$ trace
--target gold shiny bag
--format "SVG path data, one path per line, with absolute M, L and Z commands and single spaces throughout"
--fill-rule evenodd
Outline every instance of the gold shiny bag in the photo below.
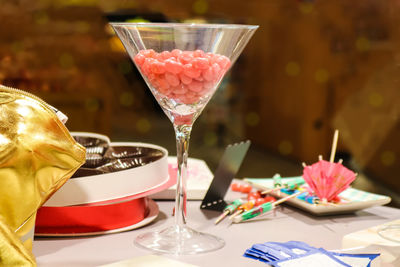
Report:
M 36 265 L 35 259 L 32 253 L 32 245 L 36 212 L 52 194 L 62 186 L 85 161 L 85 148 L 78 144 L 58 117 L 54 108 L 32 94 L 16 89 L 0 85 L 0 266 L 29 266 Z

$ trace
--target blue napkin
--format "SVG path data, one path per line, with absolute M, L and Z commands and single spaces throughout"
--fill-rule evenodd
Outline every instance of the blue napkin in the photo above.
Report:
M 275 242 L 268 242 L 261 244 L 254 244 L 251 248 L 246 250 L 243 256 L 264 262 L 272 266 L 283 267 L 297 267 L 304 266 L 311 267 L 315 266 L 336 267 L 340 267 L 344 266 L 349 267 L 370 267 L 371 261 L 381 254 L 352 254 L 332 252 L 326 250 L 322 248 L 316 248 L 300 241 L 290 241 L 285 243 Z

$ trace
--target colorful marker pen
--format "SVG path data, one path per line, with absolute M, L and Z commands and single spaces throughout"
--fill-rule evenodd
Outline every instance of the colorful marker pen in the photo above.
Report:
M 244 200 L 240 199 L 236 199 L 230 204 L 225 207 L 222 214 L 219 216 L 215 222 L 215 224 L 217 224 L 221 221 L 228 215 L 233 213 L 238 207 L 244 203 Z
M 239 223 L 246 220 L 256 217 L 267 212 L 271 210 L 281 203 L 290 199 L 298 196 L 305 192 L 298 192 L 278 200 L 272 203 L 270 202 L 264 203 L 257 207 L 245 212 L 242 214 L 233 218 L 233 222 L 235 223 Z
M 247 211 L 251 210 L 254 206 L 256 201 L 255 200 L 251 200 L 239 206 L 237 209 L 229 218 L 231 220 L 236 216 L 246 211 Z

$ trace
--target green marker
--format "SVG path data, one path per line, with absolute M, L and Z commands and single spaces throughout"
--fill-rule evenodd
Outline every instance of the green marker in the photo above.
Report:
M 228 215 L 233 213 L 238 207 L 244 203 L 245 202 L 241 199 L 236 199 L 229 205 L 227 205 L 223 211 L 223 213 L 219 216 L 215 222 L 215 224 L 217 224 L 222 220 Z
M 233 218 L 233 222 L 236 223 L 240 223 L 240 222 L 248 220 L 258 216 L 272 210 L 273 209 L 278 205 L 285 201 L 298 196 L 299 195 L 303 193 L 304 192 L 298 192 L 278 200 L 274 202 L 270 202 L 264 203 L 250 210 L 245 212 L 240 215 Z
M 233 222 L 236 223 L 238 223 L 242 221 L 248 220 L 252 218 L 256 217 L 273 209 L 273 203 L 269 202 L 266 202 L 248 211 L 244 212 L 241 216 L 237 216 L 233 218 Z

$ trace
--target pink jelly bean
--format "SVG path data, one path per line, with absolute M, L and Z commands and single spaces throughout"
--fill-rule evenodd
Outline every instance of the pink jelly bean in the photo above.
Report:
M 174 94 L 179 95 L 185 94 L 187 91 L 187 89 L 182 85 L 178 86 L 177 86 L 173 88 L 173 90 Z
M 191 64 L 189 63 L 190 64 L 185 64 L 183 67 L 184 74 L 189 77 L 194 78 L 196 78 L 200 76 L 201 75 L 201 71 L 197 69 Z
M 178 77 L 177 76 L 177 75 L 167 72 L 165 74 L 165 78 L 168 83 L 173 87 L 178 86 L 180 83 L 180 81 Z
M 151 63 L 150 70 L 154 73 L 158 74 L 162 74 L 165 73 L 166 69 L 165 63 L 163 62 L 161 62 L 156 60 Z
M 211 90 L 211 88 L 208 88 L 204 87 L 204 84 L 202 90 L 198 92 L 198 95 L 203 96 L 204 96 L 210 92 Z
M 184 104 L 189 105 L 187 104 L 192 104 L 192 102 L 190 102 L 190 100 L 185 96 L 183 95 L 179 97 L 179 101 Z
M 172 57 L 172 53 L 168 51 L 164 51 L 160 53 L 161 57 L 161 58 L 165 60 L 166 59 L 168 59 Z
M 182 52 L 179 56 L 179 60 L 182 64 L 186 64 L 190 63 L 193 59 L 193 58 L 192 54 L 188 51 L 186 51 Z
M 196 50 L 193 52 L 193 56 L 196 57 L 205 57 L 205 52 L 201 50 L 197 49 L 199 50 Z
M 213 82 L 205 81 L 204 83 L 203 81 L 203 86 L 204 88 L 210 90 L 208 89 L 212 89 L 215 85 L 215 83 Z
M 204 79 L 201 75 L 198 77 L 193 79 L 200 82 L 202 82 L 204 81 Z
M 152 58 L 146 58 L 142 66 L 142 70 L 144 74 L 148 76 L 151 72 L 151 64 L 156 60 Z
M 222 70 L 227 70 L 230 66 L 230 61 L 227 57 L 222 55 L 217 58 L 217 62 L 220 66 Z
M 147 76 L 148 80 L 151 82 L 155 81 L 157 77 L 155 74 L 151 73 L 150 72 Z
M 173 49 L 171 52 L 172 56 L 174 56 L 177 60 L 179 57 L 182 53 L 182 51 L 178 49 Z
M 153 57 L 160 62 L 163 62 L 164 60 L 162 57 L 161 53 L 158 53 Z
M 156 88 L 159 87 L 164 87 L 162 88 L 170 87 L 168 83 L 166 81 L 164 77 L 164 75 L 155 75 L 154 73 L 155 77 L 153 80 Z
M 218 63 L 214 63 L 212 66 L 213 78 L 213 80 L 218 80 L 220 78 L 221 74 L 221 68 Z
M 190 93 L 185 94 L 181 99 L 184 104 L 192 104 L 198 101 L 199 97 L 195 94 L 188 92 Z
M 157 81 L 158 85 L 159 85 L 159 89 L 166 89 L 170 88 L 170 86 L 168 82 L 166 81 L 164 77 L 160 76 L 159 76 L 156 81 Z
M 173 88 L 170 88 L 171 90 L 169 93 L 165 94 L 165 96 L 171 99 L 172 99 L 174 95 L 173 92 Z
M 204 79 L 205 80 L 209 82 L 213 80 L 214 79 L 214 75 L 212 69 L 212 67 L 210 67 L 206 69 L 202 72 L 202 76 Z
M 182 63 L 176 61 L 171 58 L 165 60 L 166 71 L 176 74 L 177 74 L 183 71 L 183 67 Z
M 195 100 L 199 99 L 199 98 L 198 94 L 192 92 L 188 92 L 186 95 L 186 97 L 190 99 Z
M 210 59 L 214 57 L 214 54 L 210 52 L 208 52 L 205 54 L 205 58 L 206 57 Z
M 149 50 L 144 50 L 140 51 L 142 55 L 143 55 L 147 58 L 154 58 L 156 56 L 156 52 L 152 49 L 147 49 Z
M 144 62 L 146 58 L 143 54 L 139 53 L 135 55 L 134 60 L 137 65 L 141 66 Z
M 188 85 L 186 84 L 190 84 L 192 82 L 192 78 L 190 77 L 189 77 L 183 73 L 179 74 L 179 77 L 182 83 Z
M 195 68 L 203 70 L 209 68 L 210 64 L 209 65 L 209 60 L 207 58 L 199 57 L 198 58 L 194 58 L 192 61 L 192 64 Z
M 201 82 L 194 80 L 188 85 L 188 87 L 189 89 L 194 92 L 198 92 L 202 90 L 203 86 L 202 88 L 202 82 Z
M 189 104 L 186 99 L 186 96 L 184 95 L 178 95 L 176 99 L 178 102 L 186 104 Z
M 169 87 L 167 87 L 157 86 L 157 88 L 158 92 L 159 92 L 167 96 L 172 92 L 173 88 Z
M 210 62 L 211 66 L 213 63 L 216 63 L 216 61 L 218 57 L 218 56 L 212 53 L 206 53 L 206 58 L 208 58 Z

